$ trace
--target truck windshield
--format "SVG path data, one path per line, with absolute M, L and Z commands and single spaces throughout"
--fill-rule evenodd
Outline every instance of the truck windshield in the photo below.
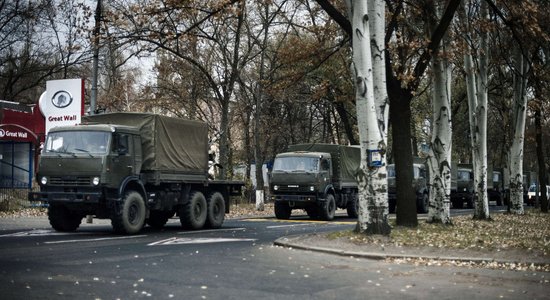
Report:
M 463 170 L 459 170 L 457 173 L 457 179 L 460 180 L 465 181 L 469 181 L 471 179 L 471 175 L 470 171 Z
M 44 150 L 47 153 L 67 153 L 74 154 L 76 153 L 103 154 L 107 153 L 108 146 L 110 141 L 110 133 L 99 131 L 63 131 L 59 132 L 53 132 L 48 134 Z
M 319 158 L 313 157 L 304 157 L 301 156 L 297 157 L 280 157 L 276 158 L 274 162 L 273 171 L 294 172 L 298 172 L 302 171 L 309 172 L 317 172 L 319 168 Z

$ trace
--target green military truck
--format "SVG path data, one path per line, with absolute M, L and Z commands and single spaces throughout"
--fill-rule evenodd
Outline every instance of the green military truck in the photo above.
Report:
M 429 174 L 426 159 L 417 157 L 415 156 L 413 166 L 413 180 L 412 184 L 416 195 L 417 209 L 417 213 L 427 213 L 429 208 Z M 395 213 L 397 201 L 395 165 L 390 163 L 387 168 L 388 180 L 388 191 L 389 213 Z
M 474 208 L 474 197 L 475 193 L 474 188 L 474 176 L 473 169 L 471 164 L 459 164 L 451 163 L 451 201 L 453 208 L 463 208 L 465 202 L 468 208 Z
M 316 219 L 333 220 L 336 208 L 347 209 L 348 216 L 355 218 L 358 212 L 358 186 L 355 176 L 360 166 L 361 155 L 359 146 L 348 146 L 329 144 L 299 144 L 289 146 L 288 152 L 278 154 L 275 158 L 271 174 L 270 187 L 271 198 L 274 202 L 275 215 L 279 219 L 289 219 L 293 209 L 304 209 L 311 218 Z
M 217 228 L 222 226 L 225 214 L 229 212 L 230 196 L 239 195 L 244 182 L 215 180 L 208 180 L 208 128 L 206 123 L 143 113 L 113 113 L 83 117 L 82 125 L 57 127 L 49 131 L 41 156 L 36 177 L 41 191 L 29 193 L 29 200 L 46 202 L 48 206 L 48 216 L 51 226 L 57 231 L 75 231 L 85 216 L 94 216 L 101 219 L 110 219 L 115 232 L 125 234 L 136 234 L 147 224 L 156 228 L 162 228 L 170 218 L 177 214 L 183 227 L 188 229 Z

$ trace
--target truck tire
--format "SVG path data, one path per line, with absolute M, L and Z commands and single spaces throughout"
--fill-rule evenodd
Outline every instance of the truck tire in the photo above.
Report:
M 213 192 L 215 193 L 210 194 L 207 200 L 207 210 L 206 227 L 216 229 L 221 227 L 224 221 L 225 215 L 225 202 L 224 198 L 222 194 L 218 192 Z
M 143 198 L 140 193 L 130 190 L 125 195 L 122 201 L 114 203 L 113 211 L 111 213 L 111 222 L 114 232 L 122 234 L 136 234 L 145 226 L 146 208 Z
M 336 207 L 336 204 L 334 196 L 332 194 L 328 194 L 326 198 L 326 201 L 320 205 L 320 215 L 323 220 L 330 221 L 334 219 Z
M 314 220 L 319 219 L 319 207 L 315 205 L 313 205 L 305 208 L 306 214 L 307 212 L 308 217 Z
M 183 228 L 195 230 L 203 228 L 205 224 L 207 216 L 207 203 L 205 198 L 202 192 L 196 191 L 192 191 L 189 196 L 189 200 L 180 208 L 180 222 Z
M 173 216 L 173 212 L 159 211 L 150 211 L 150 213 L 149 217 L 146 222 L 150 226 L 156 229 L 162 229 L 165 225 L 170 217 Z
M 429 202 L 429 198 L 427 193 L 423 193 L 420 199 L 419 200 L 417 210 L 418 213 L 426 213 L 428 212 Z
M 348 217 L 353 218 L 357 218 L 358 216 L 359 206 L 359 202 L 356 196 L 353 200 L 348 202 L 346 207 L 347 211 Z
M 290 219 L 292 209 L 290 207 L 288 202 L 278 201 L 276 201 L 274 207 L 276 219 L 283 219 L 287 220 Z
M 74 231 L 78 228 L 81 223 L 82 217 L 73 215 L 66 207 L 57 205 L 50 205 L 48 208 L 48 217 L 50 225 L 57 231 L 64 232 L 70 232 Z

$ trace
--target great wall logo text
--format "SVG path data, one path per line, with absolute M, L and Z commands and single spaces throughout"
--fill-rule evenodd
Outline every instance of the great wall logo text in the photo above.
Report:
M 14 132 L 2 129 L 0 129 L 0 138 L 8 137 L 13 138 L 21 138 L 25 139 L 28 137 L 28 133 L 26 132 L 16 131 Z

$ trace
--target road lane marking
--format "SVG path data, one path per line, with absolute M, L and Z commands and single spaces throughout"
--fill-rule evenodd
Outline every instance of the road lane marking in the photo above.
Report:
M 311 220 L 291 220 L 270 219 L 260 218 L 255 218 L 251 219 L 244 219 L 241 221 L 252 222 L 269 222 L 290 223 L 298 223 L 319 224 L 323 224 L 348 225 L 353 225 L 357 223 L 356 221 L 333 221 Z
M 313 223 L 305 223 L 303 224 L 299 224 L 281 225 L 269 226 L 265 227 L 268 229 L 281 228 L 291 227 L 304 226 L 308 226 L 317 225 Z
M 20 232 L 9 234 L 0 235 L 0 237 L 17 237 L 38 236 L 43 236 L 62 235 L 67 235 L 82 234 L 84 233 L 70 232 L 59 232 L 52 230 L 33 229 L 35 230 L 33 230 Z
M 155 242 L 148 244 L 148 246 L 169 245 L 195 244 L 207 244 L 213 243 L 236 242 L 253 242 L 258 239 L 236 238 L 181 238 L 173 237 L 171 238 Z
M 232 231 L 244 231 L 247 229 L 242 227 L 240 228 L 228 228 L 218 229 L 202 230 L 192 231 L 178 232 L 178 234 L 186 234 L 205 233 L 213 232 Z
M 132 236 L 112 237 L 99 238 L 87 239 L 80 239 L 70 240 L 50 241 L 44 242 L 44 244 L 58 244 L 67 243 L 88 242 L 100 241 L 111 240 L 130 239 L 144 237 L 148 236 L 146 235 L 134 235 L 136 236 Z

